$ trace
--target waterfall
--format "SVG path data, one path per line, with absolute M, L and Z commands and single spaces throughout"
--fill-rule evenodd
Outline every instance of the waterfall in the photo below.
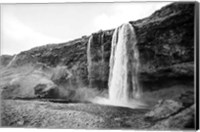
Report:
M 134 29 L 131 24 L 124 24 L 115 30 L 112 40 L 112 45 L 110 61 L 110 65 L 109 86 L 109 99 L 115 101 L 125 102 L 129 102 L 130 99 L 134 98 L 138 98 L 139 94 L 138 72 L 139 62 L 139 55 L 137 47 L 136 48 L 137 41 Z
M 109 66 L 110 66 L 109 75 L 109 82 L 108 84 L 109 88 L 108 93 L 109 98 L 97 97 L 91 101 L 94 103 L 103 104 L 107 105 L 111 105 L 127 107 L 132 108 L 139 108 L 146 107 L 146 105 L 142 102 L 140 97 L 141 92 L 138 80 L 139 57 L 139 53 L 136 45 L 137 43 L 136 35 L 133 26 L 130 24 L 124 24 L 116 29 L 115 30 L 112 39 L 111 52 Z
M 87 67 L 88 75 L 89 84 L 90 86 L 90 82 L 91 70 L 92 63 L 91 60 L 91 45 L 93 40 L 93 36 L 92 35 L 89 39 L 87 46 L 87 65 L 88 63 Z
M 16 54 L 8 64 L 7 67 L 8 67 L 12 66 L 17 57 L 17 56 Z

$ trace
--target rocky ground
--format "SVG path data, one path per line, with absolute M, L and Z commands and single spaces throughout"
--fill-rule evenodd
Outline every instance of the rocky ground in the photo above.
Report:
M 6 127 L 10 126 L 15 127 L 31 127 L 54 128 L 87 128 L 91 129 L 97 128 L 95 129 L 113 128 L 117 129 L 126 128 L 131 128 L 138 129 L 144 128 L 150 125 L 150 123 L 142 121 L 144 114 L 147 110 L 135 110 L 127 108 L 107 106 L 93 104 L 87 103 L 73 103 L 65 104 L 45 102 L 35 101 L 27 101 L 11 100 L 7 100 L 2 103 L 3 108 L 2 121 L 2 125 Z
M 149 104 L 146 108 L 140 109 L 134 109 L 104 105 L 95 104 L 84 102 L 70 102 L 46 100 L 18 99 L 13 100 L 11 99 L 2 100 L 1 108 L 2 124 L 3 127 L 21 127 L 54 128 L 60 128 L 91 129 L 138 129 L 142 130 L 149 129 L 163 130 L 186 129 L 194 129 L 194 110 L 195 108 L 193 94 L 193 90 L 191 87 L 178 85 L 180 86 L 174 86 L 170 88 L 162 90 L 158 92 L 144 93 L 142 100 Z M 174 94 L 178 92 L 176 91 L 180 91 L 179 94 Z M 186 100 L 183 100 L 185 96 Z

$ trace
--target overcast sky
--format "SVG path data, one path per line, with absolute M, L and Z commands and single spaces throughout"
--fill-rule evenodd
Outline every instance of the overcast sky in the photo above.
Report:
M 51 43 L 57 43 L 64 42 L 78 38 L 84 35 L 88 35 L 101 29 L 108 29 L 115 28 L 120 25 L 129 21 L 136 20 L 146 17 L 150 15 L 155 11 L 170 3 L 168 2 L 145 2 L 141 3 L 137 2 L 138 3 L 100 3 L 64 4 L 13 4 L 1 5 L 1 54 L 15 54 L 20 52 L 34 47 Z

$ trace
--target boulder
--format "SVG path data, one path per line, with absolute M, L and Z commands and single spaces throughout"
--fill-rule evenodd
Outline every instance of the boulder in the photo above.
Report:
M 154 121 L 161 120 L 167 118 L 172 115 L 176 113 L 182 108 L 182 104 L 173 100 L 160 100 L 158 104 L 154 106 L 154 108 L 149 112 L 145 114 L 146 119 L 149 120 Z
M 35 86 L 34 89 L 36 97 L 43 98 L 57 98 L 58 94 L 58 87 L 56 85 L 52 84 L 39 84 Z
M 68 67 L 62 66 L 57 66 L 57 67 L 53 69 L 52 73 L 53 73 L 51 77 L 51 80 L 57 84 L 58 84 L 58 85 L 66 82 L 72 77 L 72 73 L 66 68 Z
M 35 70 L 36 71 L 29 72 L 25 74 L 15 74 L 10 77 L 10 81 L 7 83 L 5 85 L 2 92 L 2 97 L 5 98 L 26 98 L 45 97 L 55 97 L 56 94 L 58 90 L 58 86 L 52 81 L 47 74 L 41 71 Z
M 178 98 L 181 103 L 182 101 L 183 106 L 185 107 L 192 106 L 190 105 L 194 104 L 194 91 L 186 91 L 186 92 L 181 94 Z
M 156 123 L 155 125 L 151 127 L 151 129 L 162 130 L 175 130 L 180 129 L 178 130 L 189 129 L 194 129 L 195 127 L 195 121 L 194 114 L 195 108 L 195 104 L 191 106 L 190 107 L 183 110 L 177 114 L 166 119 Z

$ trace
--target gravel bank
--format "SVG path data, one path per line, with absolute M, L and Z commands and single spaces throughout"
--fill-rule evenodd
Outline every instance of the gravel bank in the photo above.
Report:
M 144 129 L 150 126 L 151 124 L 143 120 L 143 117 L 147 110 L 137 109 L 132 109 L 120 107 L 107 106 L 88 103 L 71 103 L 65 104 L 48 102 L 34 101 L 12 100 L 2 100 L 2 127 L 26 127 L 49 128 L 66 128 L 89 129 L 110 129 L 108 128 L 117 129 Z

